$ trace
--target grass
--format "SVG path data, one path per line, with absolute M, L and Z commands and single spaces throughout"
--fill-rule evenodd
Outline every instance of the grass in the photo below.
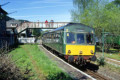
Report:
M 104 52 L 104 56 L 110 58 L 118 60 L 120 60 L 120 53 L 106 53 Z M 96 54 L 100 56 L 102 56 L 103 55 L 102 52 L 97 52 Z
M 13 61 L 16 61 L 16 65 L 22 70 L 23 73 L 26 69 L 26 67 L 30 70 L 30 74 L 31 74 L 29 77 L 29 79 L 36 80 L 47 80 L 45 79 L 50 80 L 64 80 L 68 79 L 66 80 L 71 80 L 71 78 L 58 67 L 55 63 L 56 62 L 51 61 L 44 53 L 45 52 L 43 52 L 39 49 L 37 45 L 20 45 L 19 47 L 11 52 L 10 53 L 12 56 Z M 61 75 L 65 75 L 64 76 L 61 78 Z M 63 78 L 65 78 L 63 79 L 61 79 Z
M 104 70 L 105 69 L 105 70 L 108 70 L 117 74 L 120 74 L 120 67 L 111 64 L 104 61 L 104 65 L 100 65 L 100 61 L 95 61 L 94 63 L 98 65 L 100 65 L 99 67 Z M 98 60 L 100 60 L 102 58 L 102 53 L 97 53 L 97 56 L 99 54 Z M 105 57 L 107 53 L 105 53 Z M 115 56 L 115 57 L 117 57 Z M 113 58 L 113 57 L 112 57 Z M 116 58 L 115 59 L 116 59 Z M 102 60 L 101 60 L 102 61 Z
M 111 70 L 109 71 L 120 73 L 120 67 L 117 67 L 113 65 L 106 63 L 105 66 L 99 66 L 104 68 L 107 69 Z

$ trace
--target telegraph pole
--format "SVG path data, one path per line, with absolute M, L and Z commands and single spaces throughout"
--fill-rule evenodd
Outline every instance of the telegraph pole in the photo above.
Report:
M 104 56 L 104 29 L 103 27 L 102 36 L 102 42 L 103 44 L 102 48 L 103 58 Z

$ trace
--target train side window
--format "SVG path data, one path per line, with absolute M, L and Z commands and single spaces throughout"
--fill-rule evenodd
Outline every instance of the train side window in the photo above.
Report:
M 59 43 L 62 43 L 62 33 L 60 31 L 59 38 Z
M 53 41 L 54 39 L 54 34 L 52 32 L 51 37 L 51 42 L 55 42 Z
M 93 44 L 94 41 L 93 36 L 92 34 L 87 34 L 86 37 L 88 45 L 89 44 Z
M 63 43 L 63 38 L 64 34 L 65 33 L 61 32 L 61 43 Z
M 59 39 L 60 37 L 60 33 L 56 33 L 56 41 L 57 43 L 61 41 Z
M 51 43 L 51 34 L 49 34 L 49 40 Z
M 51 40 L 51 33 L 49 37 Z
M 53 35 L 53 42 L 55 42 L 55 32 Z
M 52 38 L 53 40 L 53 36 L 54 36 L 52 33 Z
M 56 34 L 54 32 L 54 42 L 56 42 Z

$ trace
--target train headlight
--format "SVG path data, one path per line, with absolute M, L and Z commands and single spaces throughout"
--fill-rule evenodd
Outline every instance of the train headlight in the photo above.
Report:
M 93 50 L 90 51 L 92 55 L 93 53 L 94 55 Z
M 70 52 L 72 51 L 68 50 L 68 54 L 72 53 Z
M 82 54 L 84 52 L 80 51 L 79 54 Z

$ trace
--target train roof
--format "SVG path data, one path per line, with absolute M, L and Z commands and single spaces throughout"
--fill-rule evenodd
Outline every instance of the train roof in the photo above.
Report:
M 91 28 L 91 29 L 95 29 L 89 26 L 87 26 L 81 23 L 68 23 L 67 25 L 57 28 L 49 32 L 52 32 L 62 30 L 66 27 L 74 25 L 80 25 Z
M 89 26 L 87 26 L 81 23 L 68 23 L 67 25 L 60 27 L 48 32 L 47 32 L 42 35 L 47 34 L 51 32 L 59 31 L 60 30 L 64 30 L 65 27 L 68 27 L 74 25 L 81 25 L 85 27 L 87 27 L 93 29 L 95 29 Z

